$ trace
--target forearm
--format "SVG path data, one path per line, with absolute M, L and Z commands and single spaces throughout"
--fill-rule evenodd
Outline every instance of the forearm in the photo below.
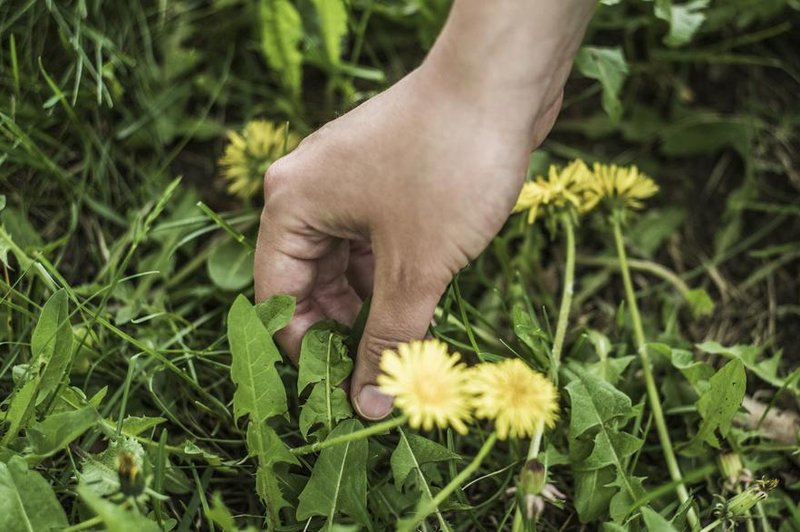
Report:
M 527 117 L 531 127 L 540 114 L 558 98 L 571 68 L 572 62 L 596 4 L 594 0 L 456 0 L 446 24 L 423 66 L 448 82 L 455 97 L 460 97 L 474 105 L 484 105 L 489 111 L 511 116 Z

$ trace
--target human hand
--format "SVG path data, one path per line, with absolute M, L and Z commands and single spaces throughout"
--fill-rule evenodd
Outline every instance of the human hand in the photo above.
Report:
M 472 67 L 474 56 L 455 46 L 446 30 L 423 65 L 380 95 L 330 123 L 304 140 L 292 153 L 272 164 L 265 179 L 265 203 L 256 250 L 255 287 L 258 301 L 279 293 L 295 296 L 298 304 L 292 322 L 275 336 L 280 345 L 296 362 L 302 337 L 311 325 L 326 318 L 352 325 L 366 296 L 373 298 L 350 384 L 351 401 L 359 414 L 367 419 L 380 419 L 390 413 L 393 402 L 375 387 L 382 352 L 400 342 L 424 337 L 438 301 L 454 274 L 482 251 L 499 230 L 512 209 L 524 179 L 530 153 L 551 129 L 561 104 L 561 90 L 582 33 L 551 41 L 541 55 L 538 70 L 501 63 L 499 72 L 477 75 Z M 449 25 L 469 35 L 471 25 L 484 31 L 483 19 L 477 15 L 486 5 L 471 1 L 455 3 L 467 12 L 455 12 Z M 570 9 L 555 7 L 556 16 L 575 17 Z M 538 15 L 540 23 L 547 25 L 546 16 Z M 521 70 L 523 83 L 513 76 Z

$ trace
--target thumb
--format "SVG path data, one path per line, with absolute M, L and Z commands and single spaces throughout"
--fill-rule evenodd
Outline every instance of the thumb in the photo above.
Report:
M 381 374 L 380 363 L 382 353 L 388 349 L 394 349 L 398 343 L 419 339 L 425 336 L 440 297 L 446 287 L 446 283 L 419 283 L 411 281 L 402 282 L 397 279 L 414 279 L 409 275 L 381 275 L 376 271 L 375 284 L 369 314 L 359 347 L 351 382 L 350 392 L 352 404 L 359 415 L 367 420 L 376 420 L 386 417 L 393 409 L 393 398 L 380 392 L 377 385 L 377 377 Z

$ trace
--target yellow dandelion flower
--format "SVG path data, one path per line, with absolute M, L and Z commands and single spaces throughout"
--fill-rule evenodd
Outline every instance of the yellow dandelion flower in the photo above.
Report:
M 462 364 L 458 353 L 448 354 L 447 345 L 437 340 L 423 340 L 398 345 L 396 351 L 388 350 L 383 353 L 381 361 L 381 369 L 383 373 L 377 380 L 382 392 L 395 397 L 395 406 L 408 416 L 408 423 L 412 428 L 430 430 L 435 426 L 442 428 L 451 427 L 462 434 L 467 433 L 466 423 L 470 420 L 469 396 L 466 390 L 467 378 L 466 367 Z
M 524 184 L 513 211 L 517 212 L 528 211 L 527 223 L 532 224 L 537 218 L 540 208 L 547 205 L 559 208 L 563 208 L 570 205 L 580 209 L 581 203 L 581 198 L 579 193 L 583 186 L 584 181 L 591 178 L 591 172 L 582 160 L 574 160 L 561 170 L 554 166 L 550 166 L 547 178 L 540 176 Z
M 592 178 L 584 182 L 584 186 L 582 190 L 583 200 L 582 210 L 586 212 L 594 208 L 597 204 L 605 199 L 618 202 L 623 206 L 635 209 L 643 208 L 643 200 L 652 196 L 658 192 L 659 188 L 652 179 L 639 171 L 636 166 L 624 167 L 595 163 Z
M 554 425 L 558 417 L 558 393 L 553 384 L 543 375 L 533 370 L 519 359 L 510 359 L 497 363 L 483 363 L 471 368 L 469 389 L 473 394 L 473 403 L 476 418 L 493 419 L 499 439 L 503 440 L 510 436 L 514 438 L 532 437 L 541 423 L 550 428 Z
M 286 143 L 286 151 L 293 149 L 299 142 L 299 137 L 291 132 L 286 139 L 284 127 L 265 120 L 255 120 L 247 123 L 242 133 L 232 131 L 228 133 L 229 143 L 219 161 L 223 177 L 229 181 L 227 189 L 229 193 L 237 195 L 245 199 L 255 196 L 261 189 L 265 172 L 271 163 L 284 154 L 284 143 Z

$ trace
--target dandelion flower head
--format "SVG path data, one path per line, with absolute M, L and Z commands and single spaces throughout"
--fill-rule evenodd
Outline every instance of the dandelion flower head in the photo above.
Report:
M 509 359 L 498 363 L 484 363 L 474 366 L 471 370 L 469 389 L 473 394 L 473 405 L 476 417 L 494 420 L 495 428 L 499 439 L 503 440 L 510 436 L 514 438 L 532 437 L 540 425 L 552 427 L 558 418 L 558 393 L 553 384 L 542 374 L 533 370 L 520 359 Z
M 292 133 L 286 135 L 285 128 L 266 120 L 255 120 L 247 123 L 242 133 L 232 131 L 228 133 L 229 142 L 219 162 L 223 177 L 228 180 L 228 192 L 246 199 L 253 197 L 261 190 L 264 174 L 271 163 L 284 154 L 284 147 L 287 152 L 295 147 L 299 142 L 299 137 Z
M 560 208 L 570 205 L 580 209 L 581 202 L 580 191 L 585 180 L 591 178 L 591 172 L 582 160 L 575 160 L 560 170 L 554 165 L 550 166 L 547 177 L 539 176 L 535 180 L 526 182 L 521 191 L 513 212 L 529 211 L 527 220 L 529 224 L 534 223 L 542 206 L 549 205 Z
M 382 374 L 378 379 L 379 388 L 385 393 L 394 396 L 395 406 L 408 416 L 408 423 L 412 428 L 430 430 L 435 426 L 441 428 L 451 427 L 461 434 L 466 434 L 467 430 L 466 422 L 471 419 L 469 396 L 466 390 L 467 380 L 466 366 L 460 362 L 460 354 L 448 354 L 447 346 L 439 340 L 422 340 L 398 345 L 397 350 L 388 350 L 383 353 L 381 361 Z
M 585 182 L 583 189 L 583 204 L 582 208 L 584 212 L 592 209 L 603 200 L 615 201 L 628 208 L 638 209 L 643 207 L 643 200 L 652 196 L 658 192 L 659 188 L 651 178 L 640 172 L 636 166 L 624 167 L 594 163 L 593 177 Z

